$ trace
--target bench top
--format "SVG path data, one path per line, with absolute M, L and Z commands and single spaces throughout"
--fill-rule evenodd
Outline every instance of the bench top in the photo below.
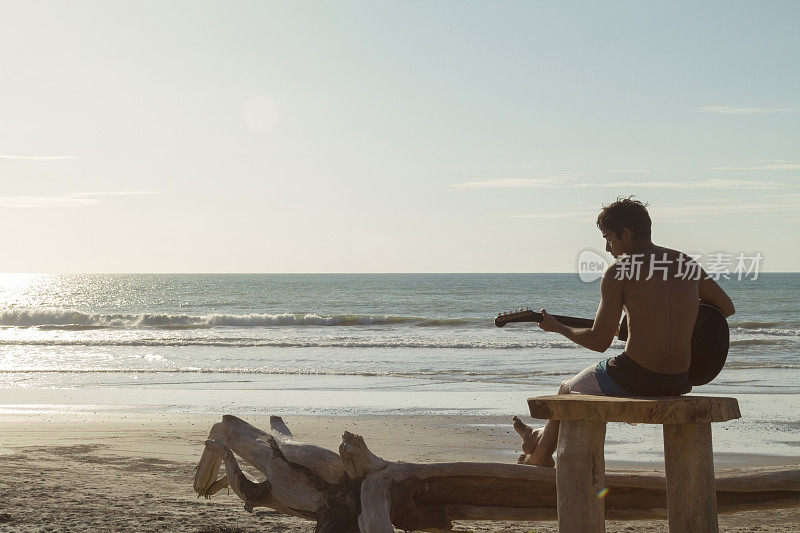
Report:
M 741 417 L 736 398 L 695 396 L 657 397 L 651 398 L 599 396 L 579 394 L 563 394 L 565 395 L 544 396 L 527 399 L 532 417 L 542 419 L 569 420 L 585 420 L 613 422 L 668 424 L 722 422 Z

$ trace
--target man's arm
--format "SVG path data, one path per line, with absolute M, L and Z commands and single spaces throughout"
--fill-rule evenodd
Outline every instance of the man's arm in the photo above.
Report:
M 569 327 L 557 321 L 542 308 L 543 319 L 539 326 L 546 331 L 553 331 L 561 334 L 578 344 L 594 351 L 603 352 L 610 346 L 618 330 L 623 306 L 623 296 L 622 281 L 615 278 L 616 269 L 612 266 L 605 273 L 601 282 L 601 299 L 592 328 L 577 328 Z
M 704 269 L 701 269 L 701 277 L 699 285 L 699 296 L 701 301 L 715 307 L 721 311 L 726 318 L 735 313 L 735 308 L 731 299 L 714 279 L 708 276 Z

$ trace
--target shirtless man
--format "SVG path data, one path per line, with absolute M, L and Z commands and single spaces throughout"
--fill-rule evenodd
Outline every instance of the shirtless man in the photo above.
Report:
M 590 366 L 560 385 L 559 394 L 588 394 L 622 396 L 659 396 L 684 394 L 692 390 L 687 376 L 691 358 L 691 339 L 700 301 L 716 307 L 727 317 L 735 313 L 733 302 L 718 284 L 691 258 L 679 251 L 655 245 L 651 240 L 651 220 L 644 204 L 626 197 L 604 207 L 596 222 L 606 242 L 606 250 L 617 259 L 604 273 L 601 283 L 601 299 L 592 328 L 573 328 L 560 323 L 542 309 L 543 321 L 539 324 L 544 331 L 560 333 L 577 344 L 598 352 L 604 352 L 609 348 L 618 329 L 623 308 L 628 318 L 628 339 L 623 353 Z M 533 429 L 514 416 L 514 427 L 523 440 L 520 463 L 544 466 L 554 466 L 553 456 L 557 443 L 559 421 L 549 420 L 543 428 Z

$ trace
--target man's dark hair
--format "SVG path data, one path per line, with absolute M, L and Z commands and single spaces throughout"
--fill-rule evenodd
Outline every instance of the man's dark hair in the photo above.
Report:
M 633 195 L 626 198 L 618 197 L 616 201 L 607 206 L 603 206 L 602 212 L 598 215 L 597 226 L 602 231 L 613 231 L 619 239 L 625 227 L 631 231 L 633 240 L 651 240 L 651 220 L 646 208 L 647 204 L 632 199 Z

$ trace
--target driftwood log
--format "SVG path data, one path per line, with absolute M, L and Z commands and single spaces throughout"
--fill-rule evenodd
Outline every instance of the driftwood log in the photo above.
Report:
M 316 532 L 393 532 L 395 528 L 406 530 L 446 531 L 451 529 L 453 520 L 552 520 L 556 518 L 556 469 L 515 464 L 469 462 L 439 463 L 411 463 L 386 461 L 372 453 L 360 436 L 345 432 L 338 453 L 295 440 L 282 419 L 274 415 L 270 420 L 270 432 L 263 431 L 234 416 L 227 415 L 212 428 L 194 478 L 194 490 L 206 499 L 227 486 L 243 500 L 247 511 L 263 506 L 316 522 Z M 743 510 L 800 507 L 800 469 L 759 468 L 716 472 L 716 488 L 719 512 L 726 513 Z M 664 474 L 619 471 L 605 473 L 605 516 L 609 519 L 667 519 Z M 256 483 L 245 476 L 236 459 L 237 455 L 265 474 L 266 480 Z M 225 476 L 217 477 L 224 462 Z

